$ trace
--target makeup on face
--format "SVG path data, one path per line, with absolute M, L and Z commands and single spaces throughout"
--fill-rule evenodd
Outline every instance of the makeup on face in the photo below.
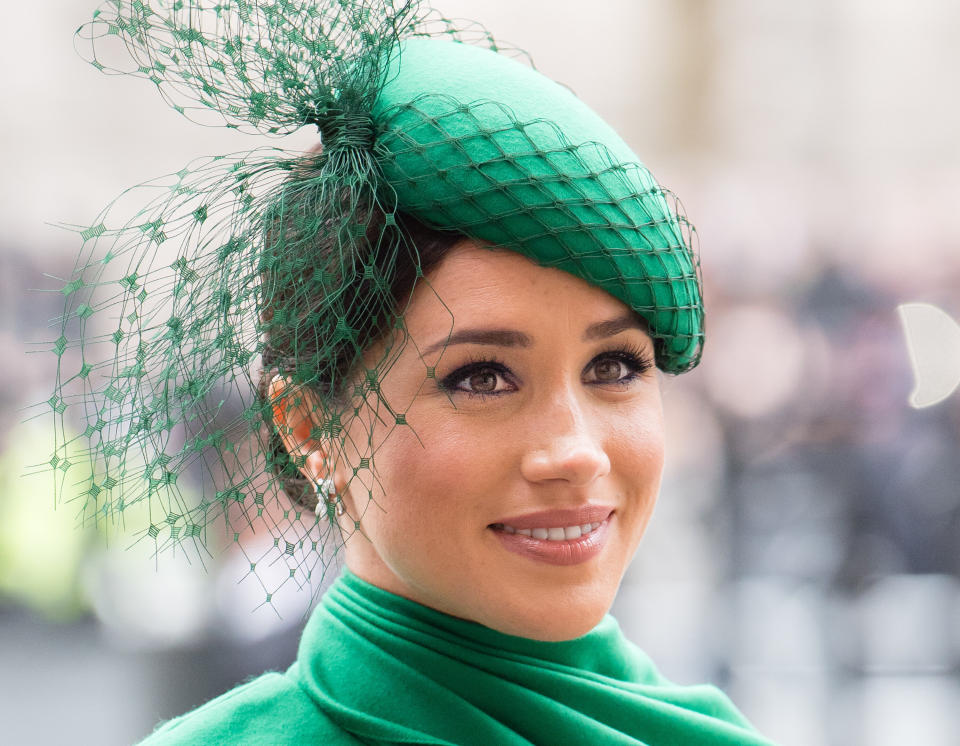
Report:
M 576 508 L 547 510 L 508 518 L 491 524 L 488 529 L 494 532 L 505 549 L 537 561 L 555 565 L 573 565 L 585 562 L 597 556 L 602 550 L 606 542 L 610 522 L 614 516 L 615 510 L 609 506 L 595 505 L 584 505 Z
M 410 342 L 381 381 L 381 393 L 391 412 L 369 411 L 347 441 L 358 448 L 350 466 L 361 464 L 368 435 L 361 426 L 373 421 L 377 455 L 370 509 L 363 510 L 366 491 L 358 488 L 357 512 L 367 539 L 347 543 L 347 561 L 354 572 L 378 586 L 451 614 L 512 634 L 546 640 L 570 639 L 588 632 L 608 610 L 656 501 L 663 464 L 662 409 L 652 341 L 639 318 L 612 296 L 561 270 L 542 267 L 516 254 L 466 246 L 448 255 L 429 277 L 430 286 L 414 294 L 404 316 Z M 405 426 L 397 427 L 395 413 L 403 413 Z

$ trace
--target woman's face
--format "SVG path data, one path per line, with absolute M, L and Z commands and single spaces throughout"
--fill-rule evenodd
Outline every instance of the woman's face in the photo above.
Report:
M 348 533 L 361 524 L 345 545 L 347 565 L 357 575 L 378 586 L 438 610 L 508 633 L 543 640 L 572 639 L 591 630 L 608 610 L 652 513 L 660 484 L 664 454 L 661 399 L 651 340 L 635 313 L 614 297 L 563 271 L 542 267 L 514 252 L 488 250 L 466 240 L 456 247 L 414 292 L 404 317 L 409 339 L 393 365 L 381 377 L 381 402 L 360 406 L 359 415 L 346 427 L 346 447 L 334 475 L 349 514 L 341 518 Z M 404 413 L 407 425 L 397 425 L 394 413 Z

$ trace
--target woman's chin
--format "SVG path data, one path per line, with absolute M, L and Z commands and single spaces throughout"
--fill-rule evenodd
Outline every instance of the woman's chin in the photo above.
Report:
M 584 636 L 597 626 L 604 616 L 605 612 L 586 618 L 555 620 L 546 625 L 542 618 L 533 623 L 527 624 L 519 624 L 511 630 L 498 630 L 516 636 L 546 642 L 560 642 L 574 639 Z
M 567 598 L 555 604 L 544 603 L 517 609 L 515 613 L 504 613 L 505 609 L 501 608 L 478 621 L 486 626 L 506 634 L 547 642 L 556 642 L 569 640 L 584 636 L 597 626 L 607 613 L 610 605 L 597 603 L 584 606 L 572 605 Z

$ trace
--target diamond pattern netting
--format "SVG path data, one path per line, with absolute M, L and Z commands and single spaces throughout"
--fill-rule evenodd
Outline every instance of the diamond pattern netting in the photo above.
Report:
M 57 359 L 56 391 L 46 404 L 56 420 L 56 443 L 49 463 L 65 495 L 80 483 L 82 496 L 73 506 L 82 521 L 113 527 L 162 552 L 182 552 L 203 562 L 224 550 L 241 553 L 262 587 L 266 604 L 287 587 L 318 589 L 326 567 L 350 536 L 314 514 L 317 498 L 298 470 L 312 442 L 330 443 L 334 460 L 348 453 L 356 465 L 349 488 L 355 499 L 375 494 L 377 446 L 361 424 L 378 420 L 405 429 L 408 403 L 385 401 L 378 384 L 406 342 L 398 278 L 431 292 L 415 224 L 448 230 L 517 250 L 545 265 L 567 270 L 611 292 L 648 319 L 661 369 L 679 373 L 697 364 L 703 342 L 696 237 L 675 200 L 638 164 L 620 164 L 601 143 L 572 143 L 548 120 L 521 121 L 504 102 L 462 100 L 430 93 L 370 115 L 399 39 L 430 34 L 500 50 L 485 29 L 445 20 L 413 1 L 147 2 L 115 0 L 103 6 L 76 35 L 90 61 L 102 71 L 148 78 L 175 109 L 197 121 L 278 136 L 313 123 L 324 138 L 324 150 L 298 154 L 273 147 L 205 159 L 125 192 L 88 226 L 76 227 L 83 244 L 74 272 L 62 282 L 65 305 L 52 350 Z M 314 428 L 296 456 L 279 446 L 274 417 L 277 406 L 307 407 Z M 286 382 L 279 395 L 268 385 L 276 376 Z

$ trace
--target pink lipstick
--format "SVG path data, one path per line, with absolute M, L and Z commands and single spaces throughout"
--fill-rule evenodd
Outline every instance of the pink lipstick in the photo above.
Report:
M 571 565 L 583 563 L 598 555 L 605 545 L 614 510 L 606 506 L 584 506 L 576 509 L 558 509 L 509 517 L 488 526 L 507 550 L 545 563 L 557 565 Z

